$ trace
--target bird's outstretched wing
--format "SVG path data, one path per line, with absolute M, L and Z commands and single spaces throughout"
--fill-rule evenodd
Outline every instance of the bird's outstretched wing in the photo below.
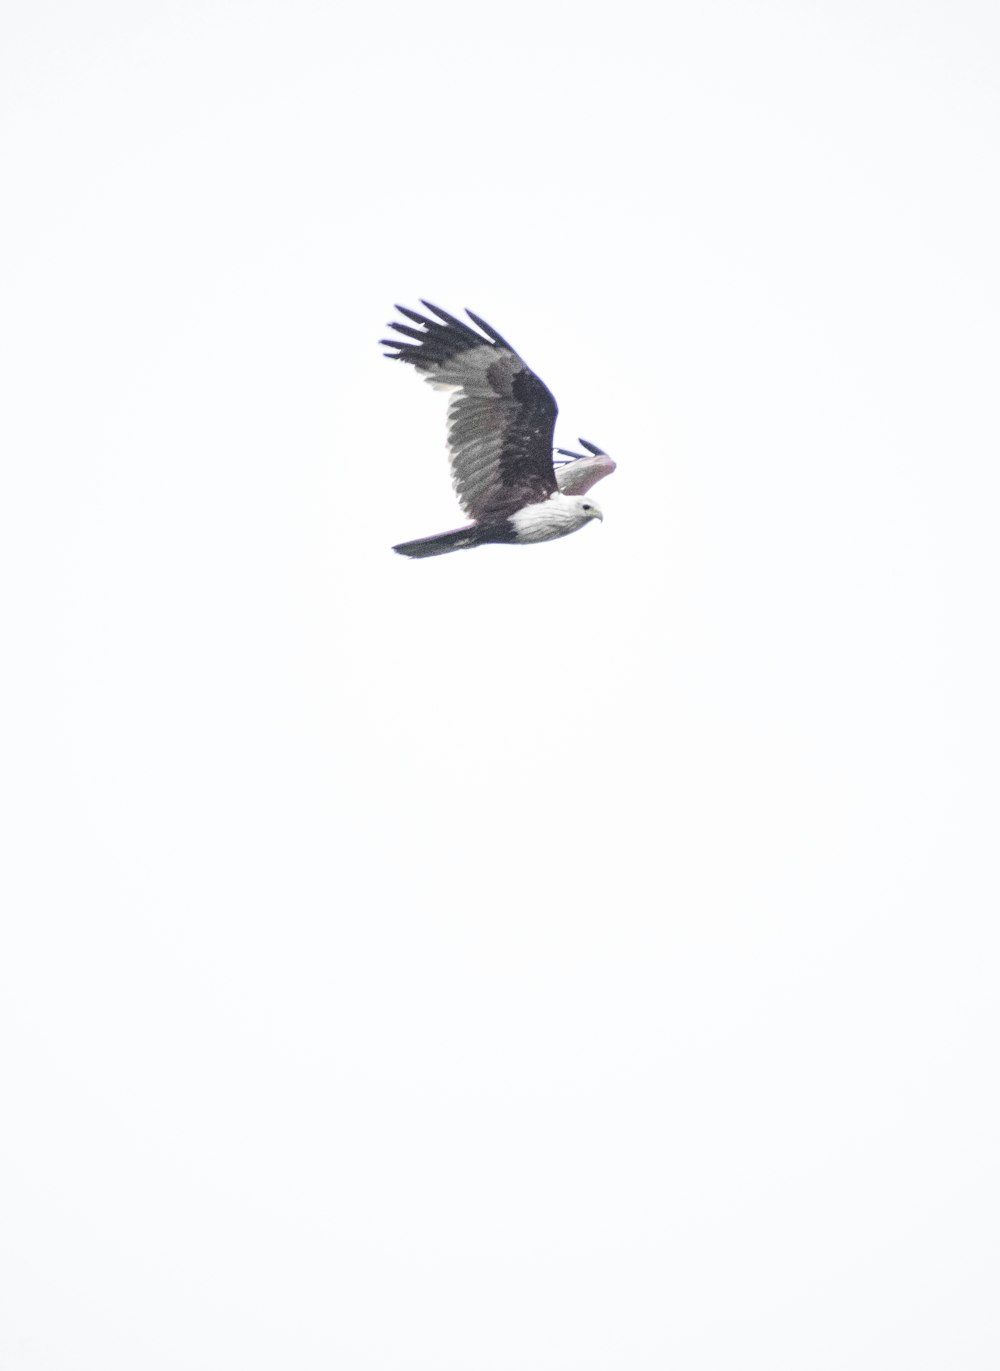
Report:
M 582 495 L 599 481 L 616 470 L 616 464 L 611 457 L 597 446 L 581 438 L 580 443 L 586 450 L 586 455 L 559 448 L 555 451 L 566 460 L 556 464 L 556 475 L 559 488 L 566 495 Z
M 425 300 L 421 302 L 434 318 L 397 305 L 399 312 L 418 327 L 393 321 L 390 326 L 409 341 L 385 339 L 389 357 L 411 363 L 433 386 L 453 391 L 448 410 L 448 444 L 454 488 L 462 506 L 471 517 L 483 523 L 505 518 L 525 505 L 547 499 L 557 488 L 552 451 L 557 405 L 549 390 L 496 331 L 469 310 L 467 314 L 482 333 Z

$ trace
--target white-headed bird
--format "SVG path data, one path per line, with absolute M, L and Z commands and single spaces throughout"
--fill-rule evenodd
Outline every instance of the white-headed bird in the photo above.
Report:
M 421 302 L 434 318 L 398 305 L 397 309 L 411 324 L 393 322 L 389 325 L 406 340 L 382 339 L 390 358 L 410 363 L 435 387 L 451 392 L 448 410 L 448 449 L 454 489 L 471 522 L 460 529 L 395 545 L 395 552 L 418 559 L 491 543 L 534 543 L 562 537 L 603 516 L 599 506 L 586 494 L 596 482 L 615 470 L 615 462 L 596 446 L 581 440 L 587 455 L 557 450 L 570 460 L 556 464 L 552 453 L 557 406 L 551 392 L 498 333 L 470 310 L 465 312 L 481 332 L 426 301 Z

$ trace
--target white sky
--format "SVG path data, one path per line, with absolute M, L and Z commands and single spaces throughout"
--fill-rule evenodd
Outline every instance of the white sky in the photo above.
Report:
M 991 3 L 708 3 L 647 6 L 48 3 L 6 5 L 0 54 L 3 451 L 0 576 L 8 602 L 1 1038 L 0 1361 L 11 1371 L 326 1371 L 881 1371 L 1000 1366 L 997 645 L 1000 308 L 1000 11 Z M 444 463 L 444 400 L 379 353 L 393 302 L 477 310 L 512 341 L 558 396 L 560 444 L 584 435 L 612 452 L 620 471 L 596 490 L 606 521 L 562 542 L 406 563 L 389 545 L 458 523 Z

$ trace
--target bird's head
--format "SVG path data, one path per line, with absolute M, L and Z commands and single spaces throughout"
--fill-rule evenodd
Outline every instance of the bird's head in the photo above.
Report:
M 577 508 L 584 519 L 596 519 L 603 522 L 603 513 L 599 505 L 590 496 L 582 495 L 569 497 Z

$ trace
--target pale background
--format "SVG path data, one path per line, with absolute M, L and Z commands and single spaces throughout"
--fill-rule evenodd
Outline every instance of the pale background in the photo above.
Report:
M 459 4 L 33 4 L 7 4 L 0 47 L 3 457 L 4 721 L 0 1359 L 6 1371 L 319 1371 L 993 1370 L 1000 1364 L 997 613 L 1000 312 L 1000 13 L 994 3 Z M 479 311 L 518 347 L 558 396 L 562 444 L 582 434 L 612 451 L 620 471 L 596 490 L 606 521 L 560 543 L 405 563 L 389 545 L 457 523 L 443 456 L 443 399 L 378 351 L 393 302 Z

